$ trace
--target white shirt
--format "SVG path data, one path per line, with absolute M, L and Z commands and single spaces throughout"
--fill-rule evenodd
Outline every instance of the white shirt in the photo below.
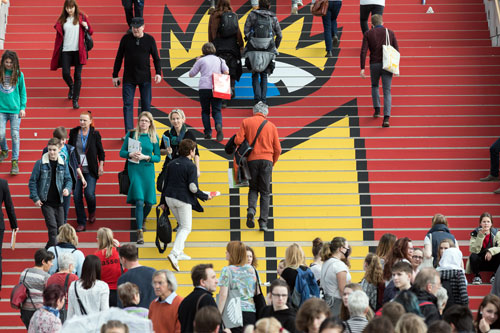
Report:
M 376 5 L 385 6 L 385 0 L 360 0 L 360 5 Z
M 340 260 L 336 258 L 331 258 L 323 263 L 321 270 L 321 277 L 320 284 L 323 289 L 325 294 L 333 296 L 336 298 L 341 298 L 339 288 L 338 289 L 337 273 L 345 271 L 346 273 L 346 284 L 350 283 L 351 277 L 349 270 L 345 263 Z
M 75 26 L 73 23 L 73 17 L 68 17 L 66 21 L 63 26 L 63 38 L 64 36 L 63 45 L 63 52 L 78 51 L 79 49 L 78 45 L 79 43 L 79 31 L 80 27 L 78 22 Z
M 100 280 L 96 280 L 94 285 L 89 289 L 83 289 L 81 280 L 78 280 L 71 283 L 68 292 L 68 319 L 75 315 L 82 315 L 78 301 L 75 292 L 75 285 L 80 299 L 87 314 L 94 313 L 109 309 L 109 287 L 107 283 Z

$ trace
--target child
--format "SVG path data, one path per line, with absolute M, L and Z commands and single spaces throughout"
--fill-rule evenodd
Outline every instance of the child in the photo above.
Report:
M 395 286 L 399 291 L 406 290 L 410 289 L 411 285 L 411 280 L 413 272 L 411 265 L 406 262 L 401 261 L 393 265 L 392 272 L 392 278 Z
M 48 241 L 45 248 L 47 249 L 52 246 L 56 245 L 57 230 L 64 222 L 64 210 L 62 205 L 64 196 L 69 196 L 72 186 L 71 178 L 68 167 L 59 155 L 59 150 L 60 140 L 56 138 L 51 138 L 48 142 L 48 152 L 44 154 L 40 160 L 36 161 L 29 182 L 30 197 L 37 207 L 41 207 L 45 220 L 48 231 Z

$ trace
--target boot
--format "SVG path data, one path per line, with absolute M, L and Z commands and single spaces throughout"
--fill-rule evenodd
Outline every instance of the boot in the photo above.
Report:
M 73 100 L 73 109 L 79 109 L 80 107 L 78 102 L 79 98 L 79 96 L 76 96 Z
M 68 98 L 70 101 L 73 97 L 73 87 L 74 87 L 72 84 L 69 88 L 68 97 Z
M 138 229 L 137 232 L 137 242 L 135 243 L 140 244 L 144 244 L 143 234 L 143 230 L 142 229 Z

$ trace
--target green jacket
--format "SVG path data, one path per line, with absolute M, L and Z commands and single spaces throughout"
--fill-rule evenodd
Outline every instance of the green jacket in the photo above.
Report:
M 24 76 L 25 75 L 21 72 L 17 83 L 15 87 L 6 87 L 0 83 L 0 112 L 5 113 L 14 113 L 19 114 L 20 110 L 25 110 L 26 108 L 27 97 Z M 8 75 L 12 71 L 6 71 Z

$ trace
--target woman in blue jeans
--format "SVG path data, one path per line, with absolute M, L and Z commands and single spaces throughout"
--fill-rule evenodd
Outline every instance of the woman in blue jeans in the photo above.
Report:
M 339 42 L 338 33 L 337 22 L 337 18 L 339 14 L 340 10 L 342 6 L 342 1 L 334 0 L 336 1 L 329 0 L 328 5 L 328 9 L 326 15 L 322 17 L 323 24 L 324 30 L 324 35 L 326 50 L 326 57 L 332 57 L 333 55 L 332 50 L 333 46 L 337 47 Z M 311 7 L 315 1 L 313 0 Z
M 24 75 L 20 70 L 19 61 L 15 51 L 5 50 L 2 56 L 0 66 L 0 145 L 1 149 L 0 158 L 0 162 L 7 158 L 8 154 L 8 146 L 6 140 L 6 129 L 7 121 L 10 121 L 12 145 L 12 160 L 11 175 L 17 175 L 19 172 L 18 162 L 19 154 L 20 138 L 19 133 L 21 118 L 26 116 L 25 110 L 27 99 Z
M 212 92 L 213 86 L 212 79 L 213 73 L 224 74 L 229 74 L 229 69 L 224 60 L 216 56 L 216 49 L 213 43 L 208 42 L 203 45 L 202 50 L 203 56 L 198 58 L 192 69 L 189 72 L 189 76 L 193 77 L 200 73 L 201 77 L 199 81 L 199 95 L 202 112 L 202 120 L 204 127 L 204 139 L 212 139 L 212 131 L 210 121 L 210 110 L 211 110 L 214 121 L 217 134 L 217 141 L 223 141 L 222 122 L 222 115 L 221 111 L 222 105 L 222 100 L 219 98 L 214 98 Z
M 83 111 L 80 115 L 80 126 L 71 129 L 68 143 L 76 148 L 81 170 L 83 174 L 83 178 L 79 178 L 76 183 L 73 195 L 78 225 L 76 229 L 77 232 L 86 231 L 87 218 L 85 212 L 83 201 L 83 193 L 87 203 L 88 214 L 89 212 L 88 222 L 93 224 L 96 220 L 96 202 L 95 191 L 97 179 L 104 174 L 104 167 L 105 153 L 102 145 L 100 133 L 94 128 L 92 115 L 90 111 Z

